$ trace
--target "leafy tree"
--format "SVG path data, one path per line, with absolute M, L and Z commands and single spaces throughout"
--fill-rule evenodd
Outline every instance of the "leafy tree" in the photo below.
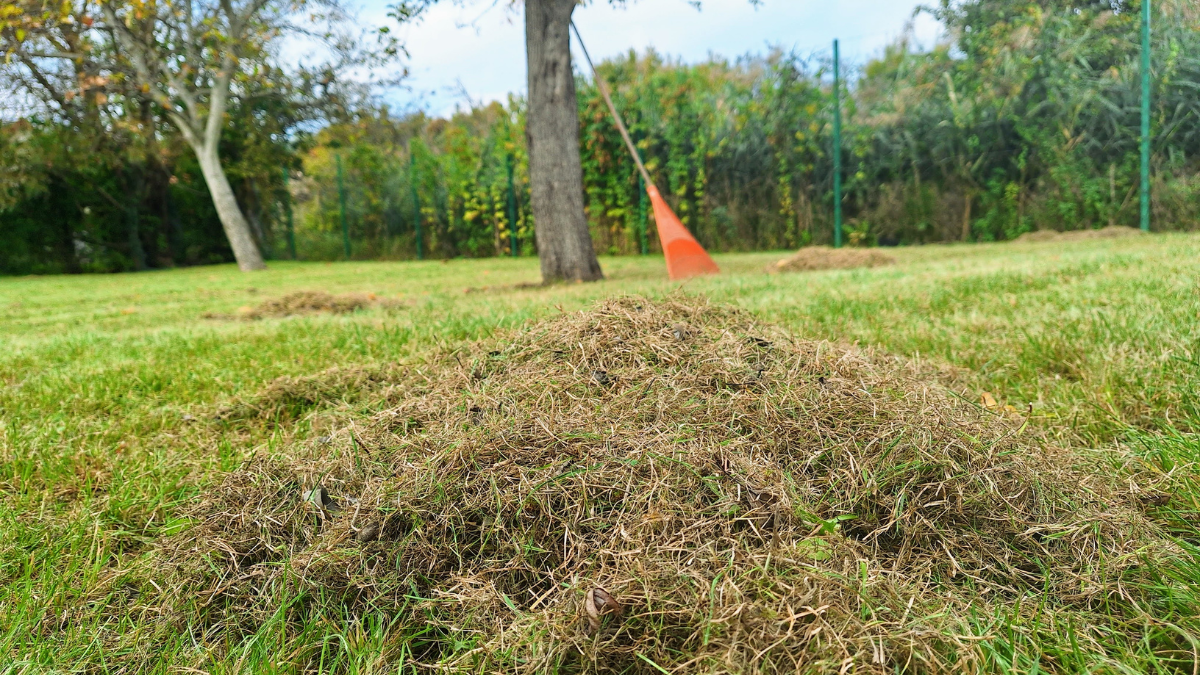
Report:
M 528 101 L 526 129 L 530 152 L 529 161 L 533 213 L 543 282 L 560 280 L 593 281 L 603 278 L 590 235 L 584 205 L 583 173 L 579 145 L 579 118 L 569 42 L 570 19 L 580 0 L 524 0 L 524 11 L 526 34 Z M 406 0 L 393 7 L 393 16 L 402 21 L 411 20 L 438 0 Z M 624 5 L 626 0 L 609 0 L 613 5 Z
M 70 0 L 60 3 L 47 0 L 17 0 L 0 12 L 0 46 L 17 68 L 14 77 L 51 104 L 63 109 L 70 101 L 60 85 L 74 75 L 85 92 L 112 85 L 120 90 L 126 110 L 140 105 L 143 117 L 160 113 L 174 125 L 194 154 L 239 267 L 249 270 L 264 268 L 261 252 L 229 180 L 219 152 L 231 100 L 279 87 L 282 74 L 272 63 L 276 43 L 286 35 L 322 39 L 341 60 L 325 67 L 327 84 L 337 70 L 361 64 L 364 59 L 347 59 L 352 44 L 331 28 L 316 33 L 293 22 L 298 12 L 306 11 L 335 25 L 345 17 L 335 0 L 298 0 L 289 3 L 270 0 Z M 396 55 L 397 47 L 387 39 L 369 56 L 386 58 Z

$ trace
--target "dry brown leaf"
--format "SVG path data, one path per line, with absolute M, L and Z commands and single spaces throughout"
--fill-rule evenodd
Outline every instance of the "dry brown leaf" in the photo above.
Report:
M 584 604 L 590 631 L 598 630 L 601 624 L 600 620 L 602 616 L 609 614 L 621 615 L 622 607 L 616 599 L 604 589 L 599 586 L 587 592 Z
M 357 531 L 355 535 L 356 540 L 362 543 L 370 542 L 375 540 L 379 537 L 380 531 L 379 525 L 373 523 L 365 526 Z

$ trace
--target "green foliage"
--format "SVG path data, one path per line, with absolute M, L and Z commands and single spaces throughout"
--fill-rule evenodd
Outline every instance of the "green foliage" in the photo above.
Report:
M 302 157 L 304 180 L 293 190 L 298 212 L 298 238 L 309 245 L 301 253 L 307 259 L 334 259 L 345 255 L 327 244 L 330 233 L 340 233 L 340 204 L 337 192 L 336 157 L 341 156 L 347 200 L 347 218 L 356 258 L 416 258 L 416 226 L 419 216 L 424 254 L 439 257 L 510 255 L 511 224 L 507 215 L 508 165 L 510 156 L 514 167 L 514 189 L 518 198 L 516 226 L 519 244 L 527 254 L 532 251 L 533 236 L 528 199 L 527 157 L 523 135 L 523 109 L 520 101 L 512 98 L 507 106 L 495 103 L 455 114 L 449 119 L 431 119 L 420 113 L 398 119 L 390 117 L 386 109 L 353 122 L 329 126 L 317 134 L 311 147 Z
M 817 75 L 796 55 L 777 52 L 764 59 L 744 59 L 733 64 L 717 58 L 696 66 L 670 62 L 651 52 L 640 58 L 633 54 L 599 65 L 600 76 L 613 84 L 614 100 L 637 141 L 653 180 L 680 217 L 705 245 L 720 251 L 788 248 L 814 239 L 814 227 L 814 204 L 823 197 L 831 162 L 821 134 L 830 117 Z M 581 83 L 580 91 L 585 182 L 595 241 L 600 249 L 623 253 L 637 251 L 637 177 L 634 165 L 623 145 L 595 84 Z
M 103 134 L 103 125 L 78 131 L 34 118 L 0 126 L 0 274 L 108 272 L 225 262 L 232 257 L 196 159 L 177 136 L 164 135 L 165 141 L 146 147 L 143 137 L 131 134 Z M 290 153 L 285 145 L 252 127 L 263 111 L 235 109 L 220 151 L 227 160 L 231 182 L 268 252 L 274 243 L 278 205 L 279 168 Z
M 937 181 L 933 209 L 915 215 L 887 200 L 859 202 L 864 210 L 878 213 L 872 220 L 892 224 L 878 234 L 912 240 L 922 218 L 938 222 L 932 238 L 1008 239 L 1031 229 L 1073 229 L 1137 223 L 1136 202 L 1140 89 L 1138 4 L 1126 2 L 1071 2 L 1043 0 L 979 0 L 957 4 L 945 3 L 935 12 L 955 41 L 928 54 L 911 54 L 902 44 L 868 67 L 856 91 L 860 108 L 869 115 L 855 121 L 873 126 L 874 146 L 863 169 L 873 184 L 888 182 L 921 192 L 921 181 Z M 1162 183 L 1189 182 L 1200 164 L 1200 108 L 1193 93 L 1200 82 L 1200 15 L 1191 2 L 1166 0 L 1156 4 L 1154 51 L 1154 169 Z M 1188 215 L 1165 210 L 1170 188 L 1156 194 L 1157 229 L 1189 228 L 1195 221 L 1195 204 Z M 949 217 L 956 202 L 961 218 L 956 225 Z
M 851 245 L 1007 240 L 1036 229 L 1074 229 L 1137 224 L 1140 80 L 1138 3 L 1129 1 L 967 0 L 930 9 L 950 38 L 930 51 L 915 51 L 903 37 L 849 78 L 844 101 L 845 229 Z M 232 109 L 221 149 L 235 191 L 267 254 L 284 252 L 283 213 L 294 205 L 299 257 L 311 259 L 343 258 L 335 157 L 342 157 L 353 258 L 416 258 L 419 221 L 424 255 L 441 258 L 510 255 L 513 227 L 521 255 L 535 253 L 521 99 L 472 107 L 441 120 L 415 113 L 398 118 L 346 95 L 318 111 L 295 102 L 324 86 L 313 72 L 289 79 L 274 68 L 240 84 L 250 95 Z M 780 249 L 832 240 L 831 92 L 828 61 L 787 53 L 685 64 L 651 53 L 620 56 L 598 65 L 660 191 L 705 246 L 717 251 Z M 82 80 L 60 118 L 29 119 L 0 128 L 0 218 L 5 218 L 0 272 L 110 270 L 205 262 L 229 257 L 198 174 L 175 133 L 159 125 L 159 141 L 149 141 L 138 95 L 117 83 Z M 1200 219 L 1200 12 L 1189 0 L 1163 0 L 1154 7 L 1153 207 L 1154 229 L 1192 229 Z M 644 214 L 637 173 L 593 81 L 580 77 L 578 89 L 586 205 L 596 248 L 610 254 L 637 254 L 645 225 L 651 250 L 659 245 Z M 508 222 L 508 157 L 515 165 L 516 223 Z M 165 202 L 180 202 L 175 233 Z M 291 195 L 281 189 L 284 168 L 291 170 Z M 326 124 L 312 135 L 302 132 L 313 119 Z
M 952 38 L 928 52 L 915 52 L 903 38 L 853 76 L 844 103 L 845 228 L 851 245 L 1008 240 L 1035 229 L 1074 229 L 1137 224 L 1139 66 L 1138 13 L 1133 5 L 1025 0 L 977 0 L 930 9 Z M 716 57 L 691 66 L 651 53 L 620 56 L 598 65 L 655 181 L 675 211 L 706 247 L 720 251 L 777 249 L 830 241 L 832 213 L 831 98 L 829 63 L 782 52 L 730 61 Z M 497 178 L 484 158 L 495 136 L 520 138 L 519 101 L 503 117 L 483 107 L 442 120 L 413 120 L 437 163 L 422 169 L 426 225 L 439 244 L 431 251 L 443 256 L 504 253 L 503 225 L 464 222 L 466 213 L 485 213 L 495 201 Z M 1157 229 L 1189 229 L 1199 218 L 1197 170 L 1200 166 L 1200 106 L 1194 96 L 1200 77 L 1200 13 L 1182 0 L 1167 0 L 1159 6 L 1155 43 L 1154 211 Z M 578 84 L 581 148 L 588 213 L 597 250 L 615 255 L 639 252 L 642 224 L 638 175 L 595 84 L 581 77 Z M 369 190 L 402 191 L 363 168 L 354 182 L 364 193 L 355 211 L 362 237 L 372 237 Z M 332 199 L 325 199 L 324 228 L 336 221 Z M 383 148 L 402 167 L 405 150 Z M 327 170 L 314 180 L 331 185 Z

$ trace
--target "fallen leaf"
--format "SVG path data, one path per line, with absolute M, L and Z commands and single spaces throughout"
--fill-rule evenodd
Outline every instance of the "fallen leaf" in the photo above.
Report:
M 612 614 L 619 616 L 622 612 L 622 607 L 614 597 L 604 589 L 599 586 L 587 592 L 584 604 L 590 630 L 593 632 L 599 628 L 601 624 L 600 620 L 603 615 Z
M 304 492 L 302 496 L 303 500 L 317 508 L 320 511 L 328 510 L 333 511 L 339 510 L 336 501 L 329 494 L 326 488 L 321 485 L 317 486 Z
M 984 391 L 981 396 L 981 403 L 984 408 L 991 410 L 997 408 L 999 405 L 994 396 L 989 392 Z
M 362 543 L 373 541 L 379 537 L 380 531 L 379 525 L 373 523 L 365 526 L 357 531 L 355 535 L 356 540 Z
M 1158 507 L 1165 506 L 1171 501 L 1171 495 L 1167 493 L 1150 493 L 1141 495 L 1139 499 L 1144 505 Z

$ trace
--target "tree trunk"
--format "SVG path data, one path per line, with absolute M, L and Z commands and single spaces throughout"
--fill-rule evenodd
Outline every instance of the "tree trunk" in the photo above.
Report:
M 141 241 L 139 209 L 144 185 L 144 167 L 135 165 L 129 178 L 126 210 L 127 222 L 127 237 L 129 254 L 136 271 L 144 271 L 148 268 L 144 249 Z
M 971 218 L 973 194 L 970 190 L 965 192 L 965 201 L 962 222 L 962 241 L 966 242 L 969 241 L 971 230 Z
M 216 210 L 239 267 L 243 271 L 261 270 L 266 268 L 261 254 L 252 237 L 249 226 L 240 208 L 217 155 L 216 147 L 217 143 L 215 138 L 202 149 L 196 149 L 197 157 Z
M 270 250 L 265 229 L 259 216 L 261 212 L 261 203 L 260 196 L 253 179 L 244 182 L 249 199 L 243 200 L 251 202 L 243 212 L 251 226 L 251 231 L 260 252 L 264 252 L 264 258 L 270 258 Z
M 603 278 L 590 235 L 584 209 L 582 171 L 580 156 L 578 112 L 569 44 L 569 25 L 577 0 L 525 0 L 529 103 L 526 127 L 533 217 L 535 222 L 535 235 L 544 283 L 559 281 L 595 281 Z
M 163 215 L 164 221 L 167 227 L 166 231 L 168 246 L 173 265 L 177 268 L 184 265 L 186 254 L 182 225 L 171 194 L 170 176 L 161 182 Z

